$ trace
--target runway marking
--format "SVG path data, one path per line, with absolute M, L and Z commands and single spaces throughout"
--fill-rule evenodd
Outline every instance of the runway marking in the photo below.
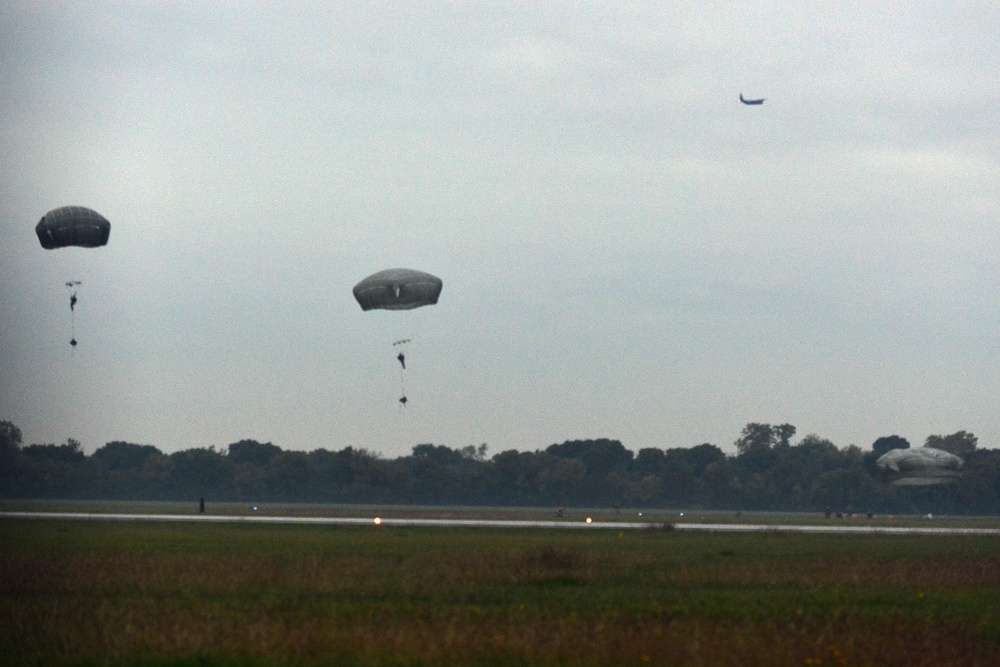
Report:
M 300 525 L 368 525 L 374 528 L 393 527 L 518 528 L 613 530 L 669 530 L 701 532 L 756 533 L 848 534 L 928 535 L 949 536 L 1000 536 L 1000 528 L 975 528 L 916 526 L 912 527 L 887 526 L 722 524 L 700 523 L 602 522 L 537 520 L 415 519 L 411 518 L 371 517 L 306 517 L 249 515 L 112 514 L 108 513 L 0 512 L 0 519 L 148 522 L 241 523 Z

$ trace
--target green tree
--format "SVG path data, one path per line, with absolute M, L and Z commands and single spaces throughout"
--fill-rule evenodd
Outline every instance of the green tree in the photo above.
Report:
M 774 430 L 770 424 L 762 423 L 748 423 L 743 429 L 740 437 L 734 443 L 736 447 L 738 454 L 741 455 L 768 450 L 775 444 L 776 440 Z
M 267 466 L 276 458 L 282 454 L 283 450 L 279 447 L 271 443 L 261 443 L 254 440 L 245 439 L 229 445 L 228 450 L 229 461 L 233 463 L 246 463 L 257 466 Z
M 283 451 L 280 455 L 274 458 L 266 468 L 266 499 L 274 501 L 299 502 L 316 502 L 324 500 L 322 492 L 315 487 L 316 469 L 310 462 L 306 453 L 299 451 Z
M 826 472 L 816 479 L 810 490 L 810 496 L 816 507 L 830 507 L 837 511 L 867 511 L 875 495 L 874 480 L 860 468 L 842 468 L 837 470 Z
M 25 482 L 21 485 L 20 494 L 30 497 L 73 498 L 85 497 L 92 478 L 88 478 L 85 468 L 86 458 L 79 442 L 70 437 L 64 445 L 46 444 L 33 444 L 22 448 L 18 461 L 19 476 L 23 476 Z
M 174 460 L 172 456 L 148 457 L 139 473 L 138 498 L 152 500 L 167 500 L 180 498 L 191 499 L 190 495 L 181 495 L 176 492 L 176 482 L 174 478 Z
M 0 421 L 0 455 L 13 454 L 17 452 L 21 446 L 22 442 L 22 433 L 19 428 L 9 421 Z
M 729 463 L 729 459 L 725 459 L 707 466 L 697 482 L 698 490 L 694 499 L 707 506 L 721 508 L 729 508 L 741 506 L 741 485 Z
M 152 456 L 163 456 L 161 451 L 150 445 L 140 445 L 119 441 L 107 442 L 103 447 L 95 451 L 91 458 L 104 465 L 107 469 L 117 471 L 133 470 L 137 471 L 141 469 L 147 459 Z
M 908 440 L 897 435 L 879 437 L 873 444 L 872 447 L 873 456 L 877 459 L 889 451 L 895 449 L 905 449 L 910 448 L 910 444 Z
M 775 441 L 775 446 L 779 446 L 785 448 L 789 447 L 791 439 L 796 434 L 796 427 L 788 423 L 772 427 L 772 437 Z
M 663 487 L 661 479 L 655 475 L 646 475 L 631 486 L 629 501 L 634 505 L 643 506 L 654 506 L 659 504 L 662 500 L 662 489 Z
M 444 445 L 420 444 L 413 447 L 411 455 L 413 459 L 430 461 L 439 465 L 446 465 L 459 462 L 464 458 L 463 453 L 450 448 Z
M 706 443 L 688 448 L 672 448 L 664 451 L 663 462 L 659 478 L 661 482 L 661 495 L 666 506 L 681 507 L 696 503 L 709 502 L 705 485 L 698 483 L 706 471 L 712 464 L 725 463 L 726 469 L 732 472 L 725 454 L 715 445 Z
M 383 460 L 379 454 L 371 452 L 363 448 L 346 448 L 350 453 L 349 464 L 351 482 L 347 491 L 348 500 L 352 502 L 368 502 L 383 501 L 391 498 L 388 482 L 389 478 L 389 462 Z
M 218 499 L 231 497 L 233 490 L 232 480 L 233 466 L 222 451 L 211 448 L 195 448 L 172 453 L 168 457 L 173 463 L 171 472 L 175 498 L 189 498 L 210 497 Z
M 704 443 L 693 447 L 668 450 L 668 453 L 676 452 L 688 462 L 691 464 L 695 476 L 701 476 L 706 468 L 711 464 L 724 461 L 726 457 L 723 451 L 718 447 L 709 443 Z
M 958 494 L 964 511 L 975 514 L 1000 514 L 1000 450 L 992 449 L 977 449 L 966 457 L 962 478 L 958 484 Z
M 660 486 L 659 494 L 666 506 L 675 507 L 683 507 L 696 502 L 706 502 L 705 494 L 697 495 L 700 489 L 698 485 L 700 476 L 690 458 L 680 452 L 686 451 L 679 449 L 670 449 L 665 452 L 665 464 L 658 478 Z
M 15 481 L 18 476 L 18 464 L 20 456 L 20 449 L 22 442 L 22 434 L 19 428 L 9 421 L 1 421 L 0 426 L 0 497 L 10 497 L 16 494 Z
M 663 450 L 655 448 L 645 448 L 640 450 L 633 461 L 632 470 L 633 474 L 638 478 L 642 479 L 648 476 L 658 476 L 662 473 L 665 460 L 665 454 Z
M 68 438 L 66 443 L 62 445 L 48 444 L 33 444 L 23 448 L 24 455 L 32 459 L 56 463 L 73 464 L 81 464 L 85 458 L 80 442 L 72 438 Z
M 587 472 L 586 466 L 579 459 L 567 458 L 552 458 L 550 464 L 541 471 L 537 479 L 540 496 L 550 503 L 562 505 L 568 504 L 582 495 L 582 488 Z
M 567 441 L 561 444 L 550 446 L 544 451 L 553 456 L 561 458 L 572 458 L 581 461 L 586 467 L 588 476 L 594 477 L 604 475 L 613 472 L 625 473 L 631 465 L 633 455 L 631 451 L 627 450 L 619 440 L 599 439 L 596 440 L 585 440 Z
M 460 450 L 463 457 L 476 461 L 485 461 L 487 457 L 488 445 L 485 443 L 481 443 L 478 447 L 471 445 L 464 447 Z
M 347 498 L 347 491 L 353 481 L 353 472 L 351 466 L 352 448 L 348 447 L 335 453 L 325 449 L 318 449 L 308 453 L 310 463 L 316 470 L 316 483 L 320 485 L 327 490 L 327 498 L 331 501 L 337 501 L 344 502 Z
M 488 474 L 498 492 L 501 504 L 529 504 L 542 502 L 539 492 L 538 477 L 545 468 L 545 458 L 552 458 L 540 452 L 522 452 L 515 450 L 506 450 L 493 456 L 488 467 Z
M 938 449 L 949 452 L 963 458 L 977 450 L 978 438 L 974 435 L 963 430 L 946 436 L 936 435 L 928 436 L 925 442 L 925 447 Z
M 120 441 L 108 442 L 96 451 L 88 458 L 89 479 L 88 488 L 101 497 L 112 499 L 132 499 L 142 496 L 146 491 L 142 486 L 140 478 L 143 467 L 150 458 L 166 456 L 153 446 L 132 444 Z

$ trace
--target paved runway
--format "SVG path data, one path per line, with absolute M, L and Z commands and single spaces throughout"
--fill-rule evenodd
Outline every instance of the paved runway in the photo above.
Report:
M 210 515 L 74 513 L 0 512 L 0 519 L 58 520 L 144 522 L 248 523 L 318 525 L 367 525 L 380 528 L 397 526 L 416 527 L 586 529 L 643 530 L 666 530 L 741 533 L 873 534 L 960 536 L 1000 536 L 1000 528 L 972 528 L 919 526 L 913 527 L 858 525 L 769 525 L 747 524 L 685 523 L 665 524 L 661 523 L 612 521 L 596 522 L 564 520 L 552 521 L 395 518 L 387 517 L 311 517 L 252 515 Z

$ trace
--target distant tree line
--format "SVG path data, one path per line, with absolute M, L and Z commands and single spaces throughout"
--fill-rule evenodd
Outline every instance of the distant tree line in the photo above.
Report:
M 852 445 L 842 449 L 816 435 L 808 435 L 793 444 L 795 426 L 750 423 L 741 431 L 734 456 L 709 443 L 685 448 L 627 450 L 619 440 L 601 439 L 567 441 L 534 451 L 507 450 L 488 457 L 486 444 L 455 449 L 443 445 L 419 444 L 406 456 L 389 459 L 363 449 L 297 451 L 246 439 L 221 448 L 194 448 L 167 454 L 153 446 L 114 441 L 86 456 L 79 443 L 23 445 L 21 432 L 12 422 L 0 422 L 0 497 L 132 500 L 193 500 L 203 497 L 213 501 L 416 504 L 518 506 L 656 508 L 906 513 L 923 512 L 1000 515 L 1000 450 L 978 448 L 975 435 L 964 432 L 929 436 L 924 444 L 960 455 L 967 465 L 959 483 L 928 487 L 894 487 L 879 480 L 874 461 L 887 450 L 911 446 L 905 439 L 895 435 L 878 438 L 868 451 Z

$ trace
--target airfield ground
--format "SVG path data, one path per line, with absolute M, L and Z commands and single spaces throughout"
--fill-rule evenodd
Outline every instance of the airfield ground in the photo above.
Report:
M 0 663 L 15 665 L 98 664 L 284 665 L 625 664 L 698 665 L 1000 665 L 1000 536 L 976 536 L 693 532 L 666 528 L 668 514 L 645 530 L 588 530 L 256 523 L 0 519 Z M 552 519 L 552 510 L 494 510 L 477 515 L 473 508 L 414 508 L 408 518 Z M 147 513 L 150 507 L 46 505 L 44 511 Z M 989 528 L 990 519 L 934 519 L 935 525 Z M 258 507 L 257 513 L 317 515 L 316 509 Z M 197 513 L 197 506 L 155 506 L 156 514 Z M 324 515 L 357 516 L 358 508 L 327 509 Z M 40 510 L 4 502 L 0 511 Z M 253 509 L 234 505 L 229 515 L 253 514 Z M 912 517 L 892 519 L 897 524 L 924 525 Z M 769 517 L 754 515 L 738 519 L 764 524 Z M 775 517 L 775 524 L 796 525 L 790 516 Z M 592 518 L 609 522 L 618 518 L 612 512 Z M 694 513 L 693 522 L 710 523 L 710 517 Z

